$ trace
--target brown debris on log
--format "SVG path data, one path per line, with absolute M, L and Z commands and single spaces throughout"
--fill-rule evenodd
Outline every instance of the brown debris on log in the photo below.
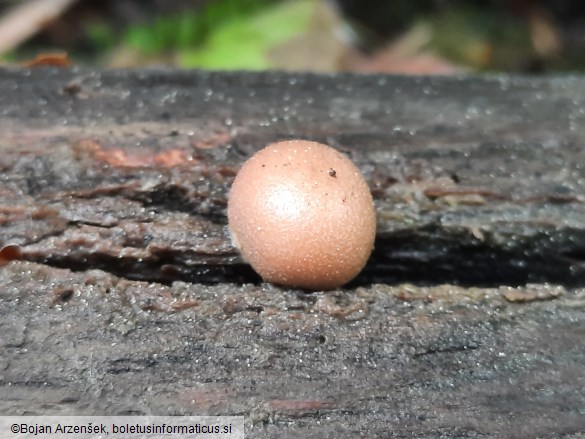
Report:
M 251 437 L 389 437 L 509 437 L 575 437 L 585 429 L 584 305 L 585 301 L 585 217 L 584 80 L 579 78 L 413 78 L 345 75 L 335 76 L 147 71 L 94 72 L 79 69 L 0 70 L 0 249 L 5 249 L 0 275 L 0 413 L 10 414 L 244 414 Z M 269 142 L 300 137 L 330 144 L 350 156 L 365 174 L 374 194 L 379 226 L 375 252 L 363 273 L 349 287 L 329 293 L 309 293 L 263 284 L 232 247 L 226 227 L 225 208 L 230 182 L 245 159 Z

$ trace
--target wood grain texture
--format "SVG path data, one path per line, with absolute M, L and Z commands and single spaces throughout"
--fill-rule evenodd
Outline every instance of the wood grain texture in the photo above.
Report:
M 0 267 L 0 412 L 8 414 L 244 414 L 251 437 L 511 437 L 578 437 L 585 429 L 585 350 L 583 345 L 585 292 L 585 80 L 580 78 L 414 78 L 342 75 L 334 76 L 151 71 L 4 70 L 0 72 L 0 245 L 20 245 L 22 259 Z M 378 218 L 376 249 L 364 272 L 349 287 L 327 294 L 289 290 L 261 283 L 230 243 L 225 214 L 228 189 L 241 163 L 268 142 L 298 137 L 328 143 L 350 156 L 363 172 L 374 194 Z

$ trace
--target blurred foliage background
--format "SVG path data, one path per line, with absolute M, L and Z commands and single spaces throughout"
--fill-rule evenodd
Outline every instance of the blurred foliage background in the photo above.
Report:
M 222 0 L 0 0 L 0 53 L 4 64 L 80 64 L 107 67 L 134 67 L 152 65 L 166 65 L 184 68 L 264 70 L 269 69 L 326 72 L 350 71 L 419 74 L 445 74 L 476 71 L 500 71 L 530 73 L 557 71 L 580 71 L 585 65 L 585 2 L 564 0 L 460 0 Z

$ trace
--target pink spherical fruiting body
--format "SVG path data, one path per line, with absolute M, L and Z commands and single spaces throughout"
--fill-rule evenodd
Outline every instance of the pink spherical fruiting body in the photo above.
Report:
M 312 290 L 330 290 L 341 286 L 353 279 L 363 268 L 373 248 L 376 226 L 375 210 L 369 187 L 357 167 L 344 155 L 327 145 L 303 140 L 294 140 L 274 143 L 256 153 L 242 166 L 233 183 L 228 200 L 228 221 L 233 240 L 248 263 L 268 282 Z

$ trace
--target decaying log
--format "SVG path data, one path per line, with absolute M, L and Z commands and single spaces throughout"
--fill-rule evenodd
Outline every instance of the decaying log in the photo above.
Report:
M 585 431 L 585 148 L 585 78 L 417 78 L 341 75 L 333 76 L 152 71 L 4 70 L 0 72 L 0 247 L 10 245 L 3 259 L 18 259 L 0 266 L 0 414 L 245 414 L 249 437 L 577 437 Z M 242 162 L 266 143 L 289 138 L 304 138 L 325 142 L 348 154 L 362 170 L 374 194 L 378 218 L 377 246 L 364 272 L 346 288 L 328 293 L 310 293 L 263 284 L 230 244 L 225 212 L 229 186 Z

